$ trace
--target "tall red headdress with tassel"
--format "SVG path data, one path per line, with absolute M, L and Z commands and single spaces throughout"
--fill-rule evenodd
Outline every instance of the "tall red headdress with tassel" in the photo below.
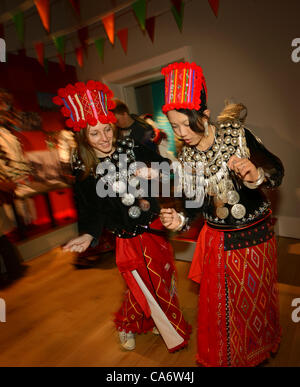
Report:
M 207 91 L 206 84 L 202 69 L 201 67 L 194 63 L 173 63 L 162 69 L 162 73 L 165 77 L 165 104 L 162 109 L 164 113 L 166 113 L 171 110 L 178 109 L 203 110 L 207 109 Z
M 86 84 L 79 82 L 74 85 L 69 85 L 58 90 L 58 96 L 53 98 L 53 102 L 58 105 L 62 106 L 61 111 L 64 117 L 68 118 L 66 122 L 67 127 L 71 128 L 75 131 L 79 131 L 89 125 L 94 126 L 99 122 L 104 124 L 109 123 L 115 123 L 116 119 L 114 115 L 110 110 L 114 109 L 115 105 L 114 101 L 112 101 L 113 93 L 107 86 L 100 82 L 91 80 Z

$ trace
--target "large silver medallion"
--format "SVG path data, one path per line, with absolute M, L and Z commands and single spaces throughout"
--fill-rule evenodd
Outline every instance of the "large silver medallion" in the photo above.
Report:
M 112 190 L 117 193 L 122 194 L 126 191 L 126 184 L 122 181 L 115 181 L 112 185 Z
M 141 209 L 140 208 L 136 206 L 131 206 L 128 212 L 128 213 L 131 218 L 136 219 L 139 217 L 140 217 L 141 213 Z
M 232 216 L 236 219 L 242 219 L 246 214 L 246 208 L 241 204 L 236 204 L 231 208 L 231 212 Z
M 135 177 L 131 177 L 128 182 L 130 186 L 135 187 L 137 187 L 139 183 L 139 179 L 138 178 L 134 176 Z
M 133 194 L 129 193 L 128 193 L 124 194 L 124 195 L 121 200 L 124 205 L 129 206 L 133 205 L 134 201 L 135 203 L 135 198 Z
M 227 195 L 228 200 L 228 204 L 233 205 L 237 204 L 239 202 L 240 198 L 240 196 L 237 191 L 234 191 L 232 190 L 228 192 Z

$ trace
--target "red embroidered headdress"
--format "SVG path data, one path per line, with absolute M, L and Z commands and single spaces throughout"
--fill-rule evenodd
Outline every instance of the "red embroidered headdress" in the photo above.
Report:
M 67 127 L 71 128 L 75 131 L 79 131 L 88 125 L 95 126 L 99 122 L 104 124 L 109 123 L 115 123 L 116 119 L 114 115 L 111 111 L 115 106 L 115 103 L 111 100 L 113 97 L 113 93 L 107 86 L 100 82 L 90 80 L 86 85 L 80 81 L 74 85 L 69 85 L 58 90 L 58 96 L 53 98 L 53 102 L 58 105 L 62 106 L 61 111 L 64 117 L 68 118 L 66 122 Z
M 193 63 L 173 63 L 162 69 L 162 73 L 165 77 L 165 104 L 162 109 L 164 113 L 166 113 L 171 110 L 178 109 L 182 109 L 199 110 L 203 111 L 207 109 L 206 100 L 207 102 L 207 91 L 205 79 L 201 67 Z

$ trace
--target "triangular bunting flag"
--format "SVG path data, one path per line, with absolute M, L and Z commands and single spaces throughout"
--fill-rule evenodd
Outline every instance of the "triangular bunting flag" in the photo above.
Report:
M 88 27 L 84 27 L 78 30 L 78 38 L 80 42 L 81 46 L 84 50 L 87 56 L 87 43 L 89 36 L 89 32 Z
M 12 17 L 15 24 L 19 40 L 23 43 L 24 41 L 24 17 L 23 12 L 18 12 Z
M 104 48 L 105 38 L 100 38 L 96 40 L 95 41 L 95 45 L 97 49 L 99 55 L 102 61 L 104 60 Z
M 208 0 L 211 7 L 216 17 L 218 16 L 219 4 L 219 0 Z
M 53 40 L 57 49 L 58 53 L 63 57 L 64 56 L 65 46 L 65 41 L 64 36 L 61 36 L 57 37 L 53 37 Z
M 60 66 L 62 71 L 65 72 L 66 70 L 65 58 L 64 54 L 63 56 L 59 53 L 57 53 L 57 58 L 58 56 Z
M 78 49 L 77 47 L 75 51 L 76 55 L 76 58 L 78 63 L 81 68 L 83 67 L 83 47 L 78 47 Z
M 139 23 L 142 30 L 145 31 L 146 10 L 146 0 L 136 0 L 132 5 L 132 7 L 137 18 Z
M 178 13 L 177 8 L 173 5 L 171 8 L 172 12 L 178 27 L 180 31 L 181 32 L 182 32 L 183 24 L 184 8 L 185 4 L 183 1 L 181 4 L 181 11 L 182 12 Z
M 113 13 L 101 19 L 104 26 L 105 30 L 111 44 L 114 44 L 114 38 L 115 24 L 115 20 L 114 13 Z
M 171 1 L 173 5 L 176 9 L 179 15 L 181 14 L 182 0 L 171 0 Z
M 121 43 L 123 49 L 125 53 L 126 54 L 127 54 L 128 44 L 128 28 L 124 28 L 124 29 L 118 31 L 117 34 L 118 37 Z
M 44 43 L 42 42 L 40 42 L 35 44 L 35 48 L 37 55 L 38 60 L 42 67 L 43 66 L 44 68 Z
M 74 9 L 78 16 L 80 16 L 81 13 L 80 8 L 80 0 L 69 0 Z
M 34 0 L 34 2 L 39 13 L 42 23 L 44 27 L 47 32 L 50 32 L 50 0 Z
M 155 24 L 155 17 L 151 17 L 151 18 L 146 19 L 146 29 L 150 38 L 153 43 L 154 41 Z

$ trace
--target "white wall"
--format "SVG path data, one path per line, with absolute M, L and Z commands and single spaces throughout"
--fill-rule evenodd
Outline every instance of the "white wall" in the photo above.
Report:
M 186 46 L 191 46 L 191 58 L 203 67 L 207 81 L 209 104 L 214 118 L 221 111 L 225 98 L 232 98 L 245 104 L 248 108 L 248 125 L 262 139 L 269 149 L 280 157 L 285 165 L 286 175 L 278 195 L 273 195 L 279 223 L 280 234 L 300 238 L 300 180 L 299 163 L 300 141 L 299 131 L 300 127 L 299 111 L 300 91 L 300 63 L 293 63 L 291 59 L 292 48 L 291 43 L 294 38 L 300 37 L 299 24 L 300 5 L 299 0 L 290 0 L 286 2 L 271 0 L 228 0 L 220 2 L 219 16 L 216 20 L 206 0 L 191 0 L 186 3 L 183 33 L 179 32 L 171 12 L 166 12 L 156 20 L 155 41 L 153 45 L 148 36 L 142 33 L 133 15 L 128 13 L 116 19 L 116 29 L 129 27 L 129 43 L 126 57 L 117 38 L 113 48 L 107 40 L 105 47 L 105 61 L 101 62 L 94 46 L 90 45 L 88 59 L 84 68 L 78 70 L 79 80 L 102 79 L 107 75 Z M 148 17 L 169 9 L 170 0 L 150 0 L 148 7 Z M 89 2 L 96 7 L 97 0 Z M 68 57 L 70 63 L 75 58 Z
M 249 113 L 247 123 L 264 142 L 270 150 L 279 156 L 285 165 L 286 175 L 280 191 L 271 195 L 279 221 L 278 228 L 282 236 L 300 237 L 300 181 L 299 162 L 300 140 L 299 132 L 300 70 L 300 63 L 294 63 L 291 59 L 293 39 L 300 38 L 299 24 L 300 6 L 299 0 L 227 0 L 220 1 L 219 18 L 215 17 L 206 0 L 186 0 L 183 32 L 180 33 L 171 12 L 169 0 L 148 0 L 147 17 L 164 13 L 156 19 L 155 41 L 153 45 L 147 34 L 142 33 L 132 12 L 122 12 L 116 16 L 116 30 L 129 26 L 128 54 L 125 55 L 117 38 L 113 48 L 107 40 L 105 46 L 105 60 L 102 64 L 93 43 L 89 48 L 88 58 L 83 69 L 78 69 L 79 80 L 98 79 L 108 79 L 115 74 L 125 74 L 132 70 L 131 78 L 149 63 L 153 63 L 152 70 L 155 77 L 165 62 L 174 61 L 174 52 L 185 52 L 184 57 L 193 60 L 202 66 L 207 79 L 209 104 L 214 118 L 221 111 L 225 98 L 232 98 L 247 105 Z M 78 22 L 68 1 L 51 1 L 51 33 L 74 25 Z M 37 57 L 32 47 L 33 42 L 46 36 L 35 8 L 25 13 L 25 44 L 27 55 Z M 122 4 L 126 0 L 81 0 L 82 20 L 87 20 L 110 9 L 113 4 Z M 20 48 L 13 23 L 5 24 L 7 51 Z M 2 0 L 0 4 L 0 12 L 10 11 L 24 0 Z M 90 30 L 90 37 L 98 38 L 105 35 L 100 19 Z M 67 37 L 66 48 L 68 52 L 74 50 L 78 43 L 75 34 Z M 46 46 L 46 57 L 55 56 L 54 46 L 52 42 Z M 118 83 L 111 83 L 116 93 L 124 97 L 122 86 Z M 67 64 L 77 63 L 74 54 L 67 54 Z M 131 104 L 134 109 L 134 102 L 131 97 Z

